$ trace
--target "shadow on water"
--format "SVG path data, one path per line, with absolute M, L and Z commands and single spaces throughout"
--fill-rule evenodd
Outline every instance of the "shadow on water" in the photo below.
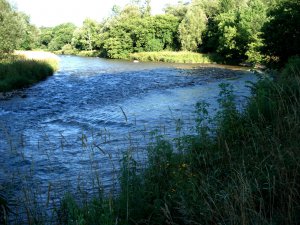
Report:
M 17 96 L 10 99 L 0 101 L 0 152 L 1 156 L 0 183 L 10 191 L 11 201 L 16 203 L 19 214 L 26 214 L 29 210 L 25 207 L 18 207 L 22 202 L 33 207 L 37 204 L 30 199 L 36 199 L 40 203 L 37 212 L 43 211 L 40 205 L 48 209 L 56 206 L 61 195 L 71 188 L 84 195 L 97 192 L 100 186 L 108 190 L 116 191 L 117 173 L 122 153 L 129 150 L 141 161 L 145 160 L 145 147 L 151 140 L 151 133 L 155 129 L 171 138 L 177 137 L 176 124 L 180 118 L 184 122 L 181 132 L 186 134 L 193 133 L 195 104 L 200 100 L 204 100 L 210 104 L 210 112 L 214 114 L 218 107 L 217 99 L 219 91 L 218 85 L 223 82 L 232 84 L 238 97 L 237 102 L 242 106 L 250 92 L 246 85 L 247 81 L 255 81 L 255 76 L 247 71 L 237 70 L 237 68 L 201 67 L 195 68 L 195 65 L 184 65 L 152 63 L 132 63 L 127 61 L 109 60 L 68 56 L 61 56 L 61 68 L 54 76 L 24 91 L 25 99 Z

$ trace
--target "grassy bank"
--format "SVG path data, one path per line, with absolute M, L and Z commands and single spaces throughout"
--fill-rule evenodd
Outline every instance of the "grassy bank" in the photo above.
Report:
M 145 62 L 151 61 L 158 62 L 179 63 L 213 63 L 217 61 L 216 56 L 211 54 L 203 54 L 192 52 L 177 52 L 167 51 L 163 51 L 161 52 L 146 52 L 134 53 L 130 55 L 130 59 L 133 60 L 137 60 Z
M 132 60 L 130 61 L 137 60 L 143 62 L 155 62 L 178 63 L 201 63 L 210 64 L 218 62 L 218 63 L 222 61 L 220 57 L 215 54 L 204 54 L 192 52 L 188 52 L 180 51 L 182 52 L 168 51 L 163 51 L 159 52 L 148 52 L 132 53 L 123 58 L 125 60 Z M 90 51 L 80 51 L 76 50 L 70 46 L 61 50 L 53 52 L 56 54 L 65 55 L 74 55 L 88 57 L 105 57 L 102 52 L 94 50 Z
M 197 118 L 196 135 L 184 136 L 179 137 L 170 142 L 162 136 L 156 136 L 154 142 L 148 146 L 148 162 L 147 166 L 140 165 L 129 152 L 124 155 L 120 177 L 120 192 L 117 197 L 111 198 L 100 197 L 91 202 L 81 202 L 69 195 L 64 198 L 59 211 L 59 224 L 191 224 L 299 224 L 300 218 L 300 141 L 300 58 L 293 58 L 282 72 L 275 77 L 275 81 L 267 78 L 261 80 L 252 87 L 253 93 L 245 110 L 241 112 L 236 109 L 231 87 L 222 84 L 219 99 L 221 109 L 215 118 L 210 118 L 206 109 L 208 104 L 204 102 L 198 103 L 196 108 Z
M 58 68 L 58 58 L 54 55 L 50 53 L 36 52 L 23 52 L 19 51 L 13 56 L 9 56 L 5 58 L 0 61 L 0 92 L 5 92 L 27 87 L 35 83 L 45 79 L 47 77 L 52 75 Z
M 79 51 L 72 48 L 68 49 L 65 49 L 56 51 L 53 53 L 60 55 L 71 55 L 87 57 L 99 57 L 101 54 L 101 52 L 95 50 L 87 51 Z

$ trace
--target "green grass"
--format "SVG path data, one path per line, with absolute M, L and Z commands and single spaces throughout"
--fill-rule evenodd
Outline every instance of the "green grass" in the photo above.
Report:
M 212 54 L 203 54 L 192 52 L 186 52 L 182 51 L 182 52 L 163 51 L 161 52 L 146 52 L 134 53 L 130 55 L 130 59 L 133 60 L 137 60 L 146 62 L 149 61 L 159 62 L 178 63 L 212 63 L 216 62 L 216 56 Z
M 246 108 L 243 112 L 238 111 L 234 102 L 235 97 L 230 86 L 222 84 L 219 99 L 221 109 L 215 118 L 211 118 L 208 114 L 206 102 L 199 102 L 196 107 L 196 127 L 197 135 L 181 136 L 169 142 L 162 135 L 156 135 L 154 141 L 148 147 L 148 161 L 147 166 L 141 165 L 135 160 L 130 151 L 124 154 L 120 176 L 120 194 L 113 199 L 109 199 L 110 207 L 103 205 L 103 197 L 96 199 L 90 204 L 80 206 L 74 214 L 72 203 L 74 198 L 64 199 L 62 205 L 67 219 L 62 224 L 180 224 L 264 224 L 268 225 L 299 224 L 300 218 L 300 141 L 300 83 L 299 58 L 293 58 L 275 80 L 263 79 L 256 84 L 252 86 L 253 93 Z M 101 212 L 101 216 L 88 213 L 93 211 Z M 102 208 L 97 211 L 100 203 Z
M 60 51 L 56 51 L 53 53 L 60 55 L 73 55 L 85 57 L 99 57 L 101 54 L 101 52 L 95 50 L 89 51 L 84 51 L 68 50 L 58 50 Z
M 18 58 L 7 58 L 9 59 L 4 59 L 0 61 L 0 92 L 5 92 L 27 87 L 35 83 L 45 79 L 49 76 L 53 75 L 53 74 L 58 68 L 58 61 L 54 59 L 40 60 L 33 60 Z

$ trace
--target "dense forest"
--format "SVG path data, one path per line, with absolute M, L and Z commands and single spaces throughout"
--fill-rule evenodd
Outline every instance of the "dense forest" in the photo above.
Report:
M 1 16 L 4 25 L 0 29 L 1 41 L 0 48 L 2 52 L 13 49 L 43 49 L 65 54 L 83 54 L 113 58 L 128 59 L 131 53 L 169 51 L 188 51 L 206 53 L 214 53 L 221 57 L 222 62 L 234 63 L 245 62 L 254 63 L 286 61 L 288 56 L 298 54 L 300 47 L 299 34 L 300 30 L 299 1 L 295 0 L 193 0 L 187 3 L 181 1 L 174 5 L 168 5 L 164 8 L 165 13 L 160 15 L 151 15 L 151 0 L 142 1 L 140 0 L 134 1 L 122 8 L 116 5 L 112 9 L 111 16 L 99 22 L 90 19 L 86 19 L 80 28 L 71 23 L 61 24 L 55 27 L 44 27 L 38 28 L 30 24 L 28 16 L 11 9 L 5 0 L 1 0 Z

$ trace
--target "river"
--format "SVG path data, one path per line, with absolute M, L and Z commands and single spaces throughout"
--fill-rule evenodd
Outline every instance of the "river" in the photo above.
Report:
M 199 100 L 204 100 L 210 104 L 209 111 L 214 114 L 218 107 L 217 101 L 219 90 L 218 85 L 223 82 L 232 84 L 235 92 L 238 97 L 237 101 L 239 105 L 245 104 L 245 96 L 249 96 L 249 88 L 246 88 L 247 81 L 255 81 L 255 77 L 252 73 L 234 68 L 222 68 L 214 66 L 202 67 L 191 65 L 153 63 L 136 63 L 125 61 L 78 57 L 74 56 L 60 56 L 60 69 L 51 77 L 21 92 L 21 94 L 5 100 L 0 100 L 0 165 L 0 184 L 11 193 L 12 199 L 19 203 L 29 201 L 28 195 L 33 196 L 48 207 L 50 200 L 56 198 L 53 193 L 65 193 L 70 187 L 74 189 L 81 187 L 84 193 L 93 192 L 100 181 L 103 188 L 109 188 L 116 183 L 120 159 L 124 151 L 132 151 L 139 160 L 145 159 L 145 155 L 142 151 L 151 138 L 151 134 L 154 130 L 170 139 L 178 135 L 178 125 L 183 121 L 181 132 L 185 134 L 192 133 L 191 127 L 194 126 L 195 112 L 195 105 Z

